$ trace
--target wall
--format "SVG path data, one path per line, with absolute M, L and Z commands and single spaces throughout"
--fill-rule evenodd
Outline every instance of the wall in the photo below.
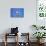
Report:
M 19 28 L 19 32 L 30 32 L 30 36 L 32 36 L 32 31 L 30 27 L 32 24 L 36 24 L 36 0 L 0 0 L 0 34 L 2 34 L 6 32 L 9 32 L 8 28 L 9 30 L 9 28 L 18 26 Z M 11 18 L 10 15 L 10 10 L 11 6 L 12 8 L 16 8 L 20 7 L 24 8 L 24 18 Z

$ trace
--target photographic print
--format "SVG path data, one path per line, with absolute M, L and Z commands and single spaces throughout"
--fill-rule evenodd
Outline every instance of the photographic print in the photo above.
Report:
M 11 17 L 24 17 L 24 8 L 11 8 Z

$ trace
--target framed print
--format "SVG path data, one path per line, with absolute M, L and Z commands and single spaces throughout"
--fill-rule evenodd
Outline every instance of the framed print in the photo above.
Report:
M 10 9 L 11 13 L 11 17 L 24 17 L 24 8 L 12 8 Z
M 39 25 L 46 25 L 45 22 L 46 24 L 46 0 L 36 0 L 37 2 L 36 7 L 37 11 L 36 16 L 36 24 Z

